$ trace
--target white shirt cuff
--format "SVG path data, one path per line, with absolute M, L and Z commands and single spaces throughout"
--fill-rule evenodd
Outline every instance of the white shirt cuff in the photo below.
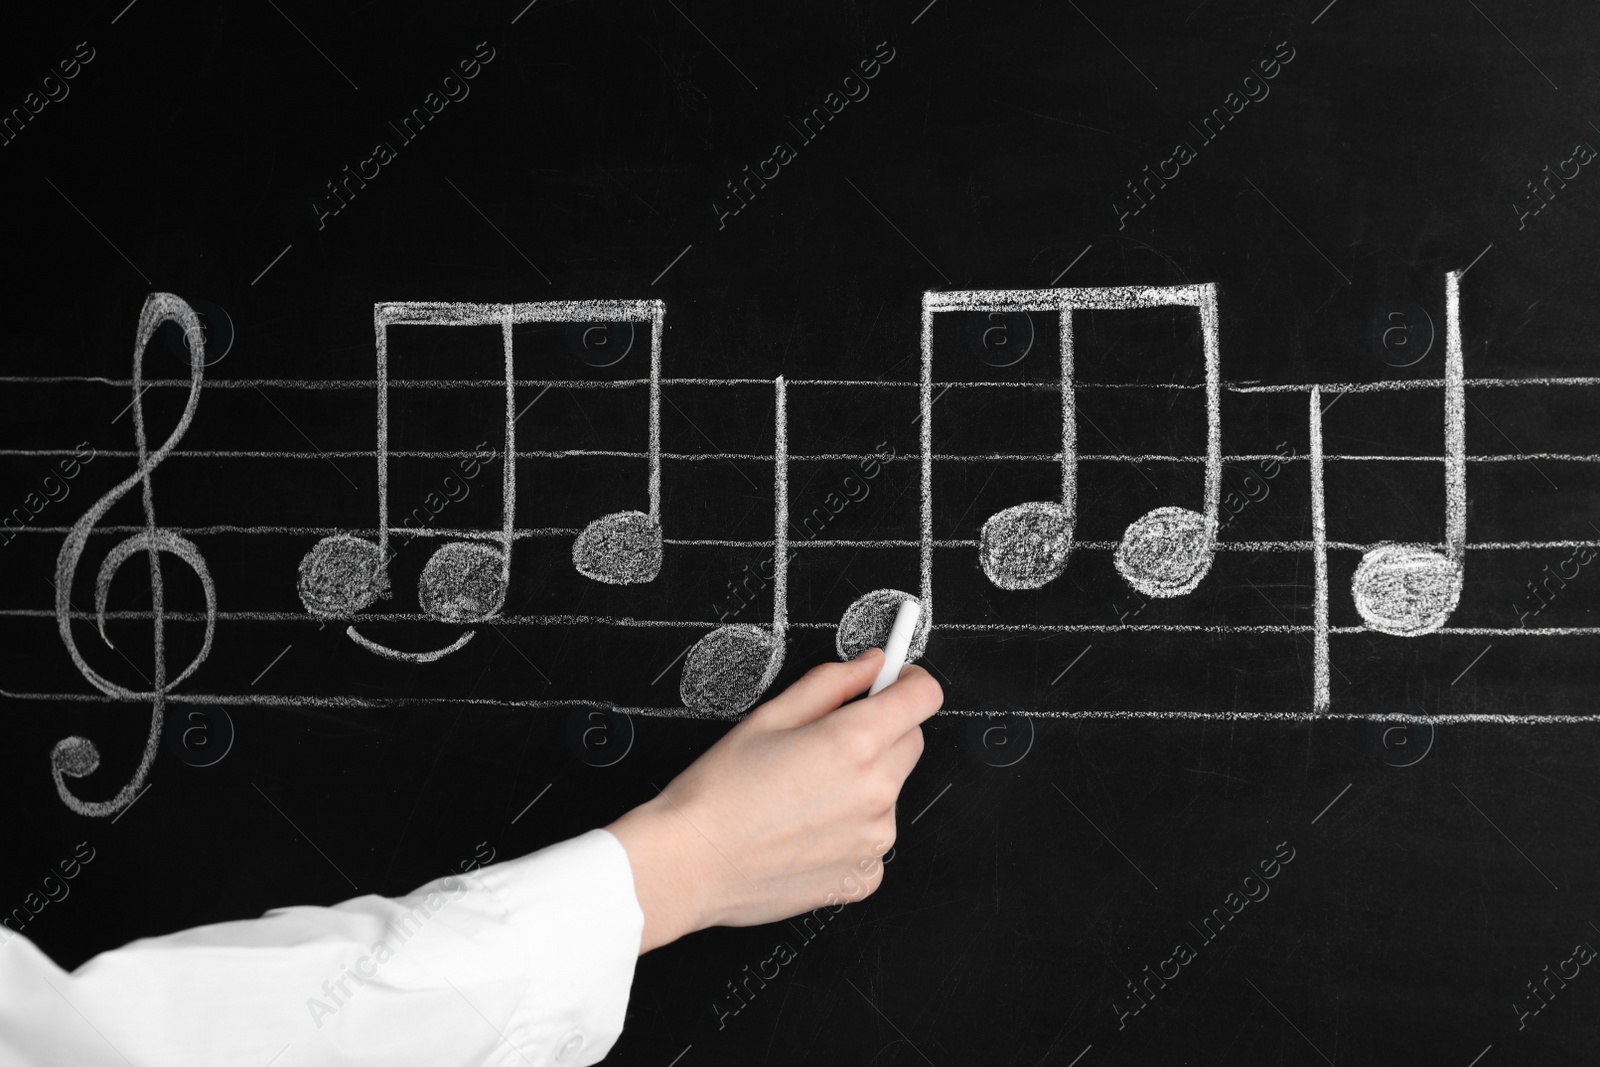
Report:
M 630 861 L 620 841 L 606 830 L 596 829 L 520 858 L 483 867 L 471 875 L 506 907 L 509 923 L 520 934 L 528 960 L 540 969 L 561 960 L 563 971 L 535 984 L 541 1003 L 525 1003 L 512 1021 L 513 1043 L 524 1048 L 554 1051 L 554 1062 L 565 1067 L 581 1067 L 601 1061 L 621 1034 L 645 919 L 637 900 Z M 522 1063 L 513 1050 L 501 1045 L 505 1064 Z

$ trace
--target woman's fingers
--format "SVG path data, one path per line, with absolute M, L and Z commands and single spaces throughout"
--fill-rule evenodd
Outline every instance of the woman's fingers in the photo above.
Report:
M 897 786 L 903 784 L 919 760 L 924 750 L 924 736 L 920 726 L 914 726 L 893 743 L 883 757 L 884 770 L 894 777 Z
M 762 725 L 780 729 L 801 726 L 820 718 L 867 690 L 875 678 L 883 662 L 883 651 L 871 648 L 852 661 L 823 663 L 813 668 L 782 693 L 757 709 L 750 718 Z
M 903 667 L 897 680 L 879 693 L 840 709 L 832 718 L 840 730 L 858 738 L 869 756 L 886 751 L 903 736 L 937 712 L 943 700 L 942 688 L 927 671 L 916 665 L 910 664 Z

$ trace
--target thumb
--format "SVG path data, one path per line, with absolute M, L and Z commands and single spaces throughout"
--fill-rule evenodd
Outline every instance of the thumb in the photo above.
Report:
M 870 687 L 883 663 L 883 650 L 870 648 L 851 661 L 824 663 L 814 667 L 782 693 L 757 709 L 749 718 L 755 720 L 757 724 L 775 729 L 793 728 L 810 723 L 839 708 L 842 704 L 863 693 Z

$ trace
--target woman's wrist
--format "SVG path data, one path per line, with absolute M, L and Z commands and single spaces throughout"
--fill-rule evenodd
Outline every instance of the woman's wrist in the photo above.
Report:
M 716 908 L 710 898 L 715 881 L 704 869 L 705 843 L 683 815 L 661 796 L 631 810 L 605 828 L 623 844 L 632 869 L 636 896 L 644 917 L 640 954 L 716 923 Z

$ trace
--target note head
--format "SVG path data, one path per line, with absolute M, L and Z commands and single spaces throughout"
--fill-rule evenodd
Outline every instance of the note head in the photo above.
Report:
M 1184 507 L 1163 507 L 1152 510 L 1129 525 L 1114 555 L 1115 568 L 1131 586 L 1145 596 L 1161 598 L 1185 595 L 1194 590 L 1211 569 L 1215 548 L 1215 525 L 1200 513 Z
M 852 602 L 841 618 L 836 635 L 836 649 L 841 660 L 851 660 L 867 649 L 884 647 L 900 607 L 903 601 L 917 599 L 913 594 L 894 589 L 884 588 L 865 593 Z M 918 660 L 924 652 L 931 627 L 930 613 L 925 610 L 920 614 L 906 657 L 908 662 Z
M 450 542 L 437 549 L 424 566 L 418 581 L 419 601 L 424 613 L 440 621 L 456 623 L 479 622 L 494 617 L 502 608 L 508 591 L 505 575 L 505 559 L 499 547 L 477 542 Z
M 659 572 L 663 557 L 663 537 L 660 524 L 649 515 L 636 511 L 623 511 L 603 516 L 589 523 L 574 541 L 572 552 L 573 564 L 580 574 L 601 582 L 620 585 L 643 584 L 654 580 Z
M 1395 636 L 1414 637 L 1432 633 L 1442 628 L 1457 606 L 1464 583 L 1464 573 L 1460 563 L 1433 549 L 1397 544 L 1382 544 L 1368 550 L 1358 565 L 1352 580 L 1352 592 L 1357 610 L 1370 629 Z
M 1012 506 L 994 514 L 983 525 L 980 536 L 980 563 L 985 573 L 997 587 L 1009 590 L 1037 589 L 1054 580 L 1065 570 L 1072 543 L 1074 524 L 1074 513 L 1060 502 L 1034 501 Z
M 309 613 L 323 618 L 343 618 L 353 616 L 389 592 L 386 566 L 381 552 L 375 543 L 349 534 L 336 534 L 316 542 L 299 563 L 297 586 L 300 598 Z
M 769 630 L 749 624 L 730 624 L 718 628 L 701 637 L 688 653 L 680 680 L 679 693 L 686 707 L 731 718 L 751 707 L 769 687 L 781 668 L 784 656 L 784 640 Z

